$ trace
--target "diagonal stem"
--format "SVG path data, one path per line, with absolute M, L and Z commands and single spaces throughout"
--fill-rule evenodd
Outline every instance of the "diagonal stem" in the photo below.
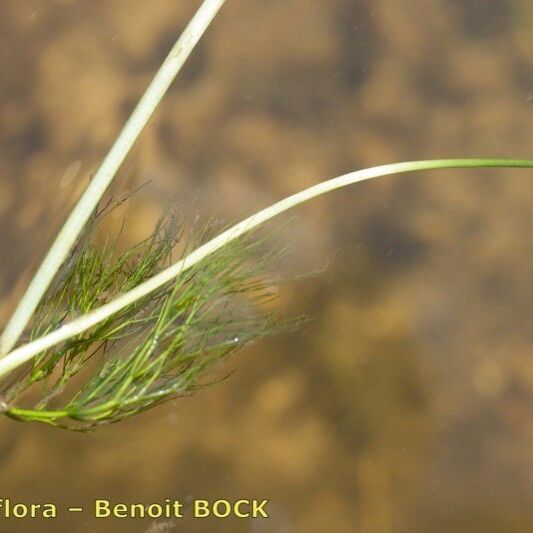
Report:
M 34 276 L 0 338 L 0 358 L 4 356 L 15 346 L 55 276 L 102 196 L 114 178 L 118 169 L 179 71 L 223 4 L 226 0 L 205 0 L 202 4 L 167 56 L 128 120 L 93 178 L 66 221 Z
M 497 167 L 533 168 L 533 160 L 499 159 L 443 159 L 395 163 L 369 168 L 353 172 L 325 181 L 285 198 L 245 219 L 217 236 L 168 268 L 131 290 L 99 308 L 70 322 L 53 332 L 20 347 L 0 360 L 0 378 L 43 351 L 89 329 L 107 318 L 151 293 L 177 277 L 183 272 L 221 248 L 225 245 L 287 210 L 331 191 L 359 182 L 383 176 L 418 171 L 436 169 Z

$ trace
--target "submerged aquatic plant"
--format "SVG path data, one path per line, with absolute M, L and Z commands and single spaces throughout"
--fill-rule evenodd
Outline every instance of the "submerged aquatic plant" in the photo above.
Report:
M 323 182 L 292 195 L 256 213 L 211 239 L 192 237 L 191 242 L 200 245 L 189 253 L 185 251 L 177 262 L 169 264 L 171 252 L 181 233 L 173 218 L 159 224 L 149 239 L 122 254 L 114 254 L 114 245 L 97 248 L 90 236 L 92 229 L 90 218 L 129 150 L 188 56 L 225 0 L 205 0 L 187 28 L 169 54 L 54 242 L 7 325 L 0 339 L 0 378 L 6 378 L 0 411 L 17 420 L 43 422 L 72 429 L 88 429 L 100 424 L 118 421 L 170 399 L 191 393 L 204 383 L 203 376 L 216 363 L 252 339 L 297 323 L 298 319 L 285 319 L 273 314 L 265 316 L 238 311 L 252 300 L 270 298 L 270 282 L 262 281 L 270 253 L 254 264 L 253 253 L 261 243 L 254 230 L 276 216 L 317 196 L 364 180 L 401 173 L 435 169 L 497 167 L 533 167 L 533 160 L 501 159 L 450 159 L 402 162 L 357 171 Z M 16 345 L 29 326 L 29 337 L 21 346 Z M 19 407 L 21 397 L 26 398 L 31 407 Z
M 201 262 L 150 294 L 137 300 L 94 326 L 37 355 L 26 370 L 4 393 L 4 402 L 10 405 L 26 391 L 33 391 L 32 408 L 9 407 L 5 414 L 17 420 L 43 422 L 71 429 L 88 429 L 102 423 L 115 422 L 171 399 L 189 394 L 205 383 L 201 378 L 218 362 L 256 338 L 296 324 L 299 318 L 284 318 L 278 311 L 258 312 L 257 305 L 273 298 L 273 282 L 266 280 L 266 268 L 280 253 L 265 253 L 257 260 L 258 250 L 263 244 L 260 240 L 249 238 L 233 242 L 212 255 L 209 261 Z M 175 215 L 161 220 L 149 238 L 123 253 L 115 253 L 116 242 L 112 241 L 103 246 L 96 245 L 93 238 L 94 228 L 81 241 L 59 272 L 56 281 L 38 306 L 29 338 L 30 342 L 54 331 L 72 317 L 89 312 L 144 282 L 167 264 L 175 245 L 185 238 L 183 230 Z M 206 240 L 212 229 L 193 231 L 191 239 Z

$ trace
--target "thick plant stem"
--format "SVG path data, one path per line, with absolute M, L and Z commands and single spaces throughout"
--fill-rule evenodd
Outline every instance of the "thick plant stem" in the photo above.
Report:
M 115 176 L 118 169 L 179 71 L 223 4 L 226 0 L 205 0 L 171 50 L 156 74 L 93 178 L 66 221 L 32 280 L 0 338 L 0 358 L 10 351 L 16 344 L 53 279 L 98 203 Z
M 163 285 L 173 280 L 183 272 L 221 248 L 225 245 L 287 210 L 333 190 L 376 177 L 416 171 L 435 169 L 497 167 L 533 168 L 533 160 L 483 159 L 445 159 L 396 163 L 374 167 L 353 172 L 320 183 L 290 196 L 256 213 L 220 234 L 171 266 L 130 291 L 97 309 L 72 321 L 53 332 L 18 348 L 0 360 L 0 377 L 11 371 L 45 350 L 87 330 L 143 297 L 148 295 Z

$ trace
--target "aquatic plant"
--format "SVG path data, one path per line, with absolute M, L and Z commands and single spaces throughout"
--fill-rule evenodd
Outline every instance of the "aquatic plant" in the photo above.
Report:
M 292 208 L 336 189 L 381 176 L 438 169 L 496 167 L 533 167 L 533 160 L 487 158 L 424 160 L 389 164 L 356 171 L 320 183 L 283 199 L 210 238 L 210 230 L 189 236 L 179 259 L 171 264 L 172 251 L 184 234 L 174 216 L 162 218 L 150 238 L 121 254 L 114 254 L 112 242 L 100 248 L 93 243 L 94 229 L 103 214 L 97 207 L 127 154 L 173 80 L 224 2 L 220 0 L 205 0 L 163 63 L 106 157 L 59 233 L 0 337 L 0 376 L 4 381 L 0 410 L 15 420 L 42 422 L 71 429 L 90 429 L 100 424 L 118 421 L 173 398 L 190 394 L 205 383 L 203 379 L 209 369 L 252 339 L 296 325 L 300 318 L 287 318 L 272 312 L 264 316 L 252 311 L 244 314 L 239 311 L 254 301 L 271 298 L 271 281 L 265 280 L 266 266 L 275 254 L 264 254 L 259 262 L 254 253 L 262 243 L 255 230 L 271 219 Z

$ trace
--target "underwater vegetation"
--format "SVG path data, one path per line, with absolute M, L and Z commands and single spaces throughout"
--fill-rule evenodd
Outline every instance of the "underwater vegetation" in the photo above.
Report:
M 291 318 L 272 313 L 263 316 L 253 309 L 253 303 L 273 297 L 267 267 L 271 253 L 263 254 L 258 261 L 256 252 L 262 243 L 255 230 L 271 219 L 318 196 L 362 181 L 400 173 L 454 168 L 511 167 L 533 168 L 532 160 L 487 158 L 426 160 L 396 163 L 351 172 L 305 189 L 279 201 L 214 236 L 211 229 L 186 237 L 187 243 L 176 262 L 171 259 L 172 252 L 183 236 L 182 227 L 173 216 L 162 219 L 150 238 L 121 254 L 115 252 L 113 241 L 102 247 L 97 246 L 91 236 L 101 212 L 95 211 L 121 164 L 173 80 L 224 2 L 220 0 L 206 0 L 169 54 L 54 242 L 7 325 L 0 340 L 0 377 L 6 378 L 0 409 L 9 417 L 22 421 L 37 421 L 71 429 L 89 429 L 101 424 L 115 422 L 173 398 L 188 395 L 209 382 L 202 380 L 208 371 L 238 348 L 257 338 L 298 324 L 300 317 Z

